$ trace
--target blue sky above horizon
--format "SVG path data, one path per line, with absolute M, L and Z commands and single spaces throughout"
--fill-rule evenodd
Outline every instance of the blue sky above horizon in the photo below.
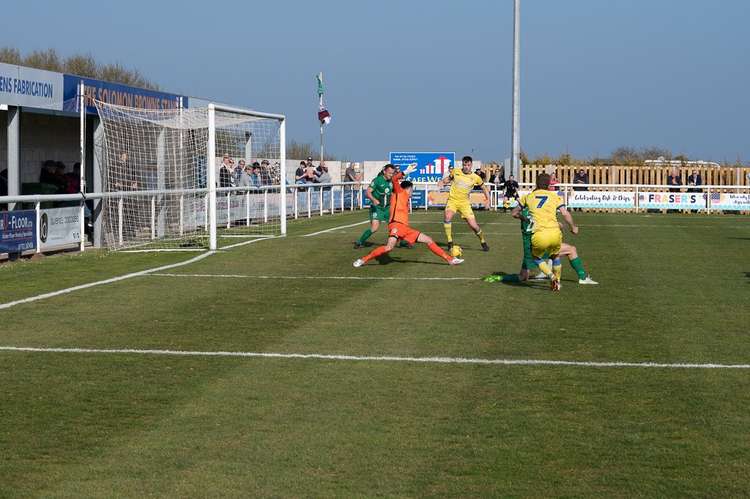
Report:
M 137 68 L 167 90 L 288 115 L 288 138 L 317 144 L 315 73 L 325 72 L 327 102 L 334 119 L 326 132 L 328 150 L 351 160 L 384 159 L 391 150 L 452 150 L 495 161 L 509 156 L 510 127 L 512 32 L 512 0 L 441 1 L 413 0 L 285 2 L 187 1 L 180 6 L 139 0 L 108 7 L 75 0 L 63 2 L 9 3 L 3 7 L 4 25 L 0 45 L 14 46 L 25 52 L 53 47 L 62 55 L 90 53 L 101 62 L 117 62 Z M 698 159 L 750 162 L 749 120 L 750 38 L 746 33 L 750 12 L 748 0 L 608 0 L 522 0 L 522 148 L 531 156 L 569 152 L 578 157 L 605 156 L 618 146 L 657 146 Z

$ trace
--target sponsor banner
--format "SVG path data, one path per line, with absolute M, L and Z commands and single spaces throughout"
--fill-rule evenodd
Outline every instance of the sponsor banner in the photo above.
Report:
M 714 209 L 728 211 L 750 211 L 750 192 L 743 193 L 711 193 L 711 208 Z
M 443 207 L 447 204 L 449 193 L 449 191 L 436 191 L 428 191 L 428 202 L 430 207 Z M 472 191 L 469 195 L 469 200 L 472 206 L 476 208 L 481 207 L 485 207 L 485 197 L 483 191 Z
M 92 101 L 94 99 L 111 104 L 136 108 L 157 110 L 164 109 L 175 109 L 179 107 L 180 97 L 179 95 L 132 87 L 125 85 L 65 74 L 64 79 L 64 89 L 65 111 L 78 112 L 78 86 L 83 80 L 85 88 L 85 94 L 87 98 L 87 104 L 86 113 L 91 114 L 96 114 L 96 109 Z M 182 97 L 183 107 L 188 107 L 188 97 Z
M 705 193 L 688 193 L 666 192 L 641 192 L 638 194 L 639 208 L 644 209 L 687 209 L 700 210 L 706 208 L 706 197 Z
M 63 74 L 8 64 L 0 63 L 0 104 L 31 107 L 53 110 L 63 110 Z
M 619 191 L 604 192 L 594 191 L 572 191 L 568 197 L 568 207 L 575 208 L 606 208 L 629 209 L 635 208 L 635 192 Z
M 0 253 L 19 253 L 36 249 L 36 214 L 34 210 L 19 210 L 0 213 Z
M 426 190 L 419 190 L 415 189 L 412 191 L 411 202 L 413 208 L 423 208 L 425 205 L 425 203 L 427 192 Z
M 417 167 L 416 171 L 409 176 L 409 180 L 416 183 L 433 183 L 439 181 L 449 173 L 449 170 L 455 166 L 455 153 L 451 152 L 391 152 L 389 156 L 389 162 L 399 167 L 403 170 L 414 163 Z
M 39 230 L 40 248 L 42 251 L 46 250 L 71 246 L 77 246 L 80 242 L 80 207 L 68 207 L 66 208 L 42 209 L 40 215 L 40 223 Z

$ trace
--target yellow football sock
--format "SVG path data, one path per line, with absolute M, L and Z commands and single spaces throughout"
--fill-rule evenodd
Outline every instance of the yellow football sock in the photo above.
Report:
M 538 261 L 536 262 L 538 267 L 543 273 L 549 277 L 553 276 L 553 270 L 549 263 L 545 258 L 544 260 Z
M 448 243 L 451 243 L 453 239 L 452 238 L 452 224 L 450 223 L 444 223 L 443 225 L 444 229 L 447 239 Z
M 482 243 L 486 243 L 485 238 L 482 230 L 480 229 L 477 233 L 476 231 L 476 235 L 479 239 L 481 244 Z
M 555 279 L 559 281 L 561 279 L 562 267 L 561 262 L 559 258 L 555 258 L 553 262 L 552 268 Z

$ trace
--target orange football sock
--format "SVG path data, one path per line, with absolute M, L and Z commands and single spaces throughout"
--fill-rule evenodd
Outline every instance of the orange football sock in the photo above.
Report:
M 361 259 L 365 262 L 367 262 L 384 254 L 388 252 L 389 251 L 386 246 L 381 246 L 374 249 L 374 250 L 364 257 Z
M 452 257 L 448 254 L 433 241 L 427 245 L 430 250 L 431 251 L 438 256 L 449 262 L 452 260 Z

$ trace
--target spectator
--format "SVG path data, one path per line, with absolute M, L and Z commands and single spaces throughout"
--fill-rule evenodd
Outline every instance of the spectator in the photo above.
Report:
M 680 188 L 678 187 L 682 185 L 681 177 L 677 170 L 672 170 L 669 175 L 667 179 L 667 183 L 670 187 L 669 192 L 680 192 Z
M 228 154 L 225 154 L 220 168 L 219 175 L 219 187 L 222 188 L 228 187 L 232 187 L 234 182 L 233 161 Z
M 262 160 L 260 164 L 260 168 L 261 182 L 262 185 L 274 185 L 271 177 L 270 164 L 269 160 Z
M 7 169 L 5 169 L 0 172 L 0 196 L 7 196 L 8 194 L 8 183 L 7 181 L 8 177 L 8 173 Z
M 54 171 L 55 167 L 55 161 L 47 160 L 43 162 L 39 178 L 39 182 L 43 184 L 55 185 L 55 175 Z
M 66 187 L 65 194 L 74 194 L 80 192 L 80 178 L 81 166 L 78 162 L 73 165 L 73 172 L 69 173 L 65 175 L 66 183 Z
M 328 184 L 332 182 L 332 179 L 328 171 L 328 168 L 323 164 L 319 165 L 320 173 L 316 177 L 315 182 L 317 183 Z M 323 190 L 330 190 L 332 187 L 323 187 Z
M 244 159 L 240 159 L 237 163 L 237 165 L 234 170 L 233 174 L 234 180 L 234 185 L 240 185 L 240 180 L 242 176 L 245 172 L 246 167 L 246 163 Z
M 697 170 L 694 170 L 688 178 L 688 182 L 687 182 L 689 186 L 698 187 L 703 185 L 702 177 Z M 689 192 L 701 192 L 701 189 L 695 188 L 687 190 Z
M 579 169 L 574 176 L 573 183 L 579 185 L 575 186 L 574 184 L 574 190 L 579 191 L 586 191 L 590 189 L 585 185 L 589 183 L 589 175 L 583 169 Z
M 550 174 L 550 179 L 549 190 L 554 191 L 552 192 L 557 191 L 557 184 L 558 186 L 559 182 L 557 179 L 555 171 Z
M 261 166 L 258 162 L 254 162 L 252 166 L 252 172 L 250 176 L 250 185 L 253 187 L 258 188 L 264 185 Z
M 242 187 L 251 187 L 251 177 L 252 169 L 250 165 L 245 165 L 240 175 L 237 186 Z
M 361 181 L 361 176 L 358 172 L 356 166 L 355 168 L 355 163 L 349 163 L 345 171 L 344 182 L 356 183 Z

